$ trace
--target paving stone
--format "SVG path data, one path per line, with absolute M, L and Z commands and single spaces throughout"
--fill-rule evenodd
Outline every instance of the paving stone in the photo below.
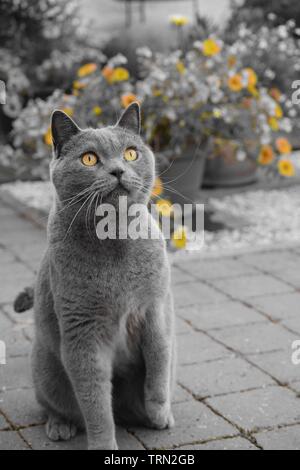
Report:
M 36 426 L 21 430 L 21 432 L 27 442 L 29 442 L 33 450 L 87 450 L 87 440 L 85 434 L 80 434 L 73 439 L 67 442 L 53 442 L 48 439 L 46 435 L 44 426 Z M 118 444 L 120 450 L 144 450 L 144 448 L 135 437 L 130 434 L 124 429 L 118 427 L 116 431 L 116 436 Z
M 177 449 L 178 450 L 190 450 L 194 451 L 211 450 L 217 451 L 218 450 L 231 450 L 235 451 L 242 450 L 257 450 L 259 449 L 249 441 L 241 437 L 235 437 L 233 438 L 211 441 L 205 444 L 193 445 L 184 446 Z
M 255 310 L 248 307 L 239 302 L 228 301 L 218 305 L 192 306 L 183 308 L 177 310 L 178 315 L 187 320 L 195 327 L 207 331 L 214 329 L 219 329 L 237 325 L 249 324 L 259 322 L 265 322 L 266 320 L 264 316 L 259 314 Z
M 299 440 L 300 432 L 300 425 L 292 426 L 255 434 L 255 437 L 259 445 L 263 447 L 264 450 L 294 450 L 292 451 L 300 450 L 300 438 Z
M 208 408 L 200 402 L 194 401 L 190 401 L 185 403 L 181 403 L 173 406 L 174 417 L 177 423 L 174 428 L 161 431 L 155 431 L 148 429 L 135 429 L 134 432 L 147 448 L 164 449 L 168 449 L 177 446 L 189 444 L 195 442 L 226 436 L 232 436 L 236 434 L 236 429 L 220 417 L 216 415 Z
M 195 260 L 181 263 L 180 268 L 186 271 L 196 277 L 203 280 L 226 279 L 238 277 L 245 275 L 252 274 L 258 274 L 258 271 L 254 268 L 246 265 L 238 260 L 228 258 L 224 258 L 221 263 L 220 260 L 205 260 L 197 261 Z
M 9 264 L 9 268 L 0 265 L 0 283 L 1 287 L 0 298 L 0 303 L 8 303 L 13 302 L 18 293 L 33 282 L 34 278 L 34 273 L 21 263 L 17 262 Z
M 177 308 L 197 304 L 205 304 L 221 302 L 228 300 L 226 296 L 216 291 L 212 288 L 203 284 L 199 281 L 190 283 L 182 284 L 173 288 L 174 297 L 174 301 Z
M 6 355 L 8 359 L 8 363 L 9 364 L 11 363 L 10 358 L 21 356 L 29 356 L 32 350 L 32 346 L 30 342 L 25 339 L 22 329 L 21 325 L 12 323 L 0 330 L 0 339 L 5 342 L 6 346 Z
M 282 325 L 292 331 L 296 334 L 300 336 L 300 314 L 298 317 L 288 318 L 282 321 L 281 324 Z
M 243 263 L 255 267 L 260 270 L 269 272 L 274 273 L 286 272 L 294 268 L 299 268 L 300 262 L 300 256 L 297 255 L 288 251 L 278 251 L 274 252 L 262 253 L 244 255 L 238 259 Z
M 184 389 L 179 385 L 176 384 L 175 388 L 172 402 L 175 404 L 176 403 L 180 403 L 185 402 L 191 400 L 193 400 L 193 396 Z
M 8 391 L 1 396 L 3 400 L 1 404 L 1 408 L 5 414 L 14 425 L 22 427 L 29 426 L 35 424 L 40 424 L 45 422 L 45 416 L 43 411 L 36 401 L 35 394 L 33 389 L 18 389 Z
M 187 364 L 202 363 L 200 362 L 210 361 L 221 358 L 223 358 L 231 354 L 228 350 L 203 334 L 199 332 L 193 332 L 187 335 L 180 335 L 177 340 L 178 344 L 178 364 L 182 365 Z
M 214 286 L 234 298 L 245 300 L 252 297 L 272 294 L 285 293 L 293 291 L 293 288 L 267 275 L 255 275 L 251 276 L 245 276 L 235 279 L 219 280 L 213 281 Z
M 17 432 L 7 431 L 1 431 L 0 434 L 0 450 L 29 450 L 29 446 L 25 443 Z
M 9 359 L 8 357 L 7 365 L 1 366 L 3 385 L 7 391 L 15 389 L 28 388 L 32 388 L 31 368 L 30 363 L 30 357 L 25 356 L 23 357 L 16 357 Z
M 263 354 L 255 355 L 251 355 L 250 360 L 273 377 L 279 381 L 283 384 L 289 383 L 294 381 L 300 378 L 300 367 L 293 364 L 291 359 L 292 353 L 292 347 L 283 351 L 274 352 Z
M 275 382 L 265 374 L 261 372 L 242 359 L 232 357 L 207 363 L 181 367 L 179 376 L 180 382 L 198 398 L 202 398 L 206 397 L 252 389 L 253 388 L 261 388 L 271 384 L 275 385 Z
M 6 266 L 15 261 L 15 259 L 14 255 L 7 250 L 0 248 L 0 266 Z
M 297 423 L 300 421 L 300 409 L 299 400 L 294 393 L 286 388 L 280 387 L 268 387 L 264 389 L 250 391 L 238 394 L 225 395 L 220 397 L 211 398 L 207 400 L 210 405 L 230 421 L 241 427 L 246 431 L 252 431 L 264 428 Z
M 176 331 L 177 335 L 188 334 L 192 332 L 193 330 L 191 326 L 187 324 L 184 320 L 177 315 L 176 322 Z
M 179 269 L 174 266 L 172 266 L 171 277 L 172 281 L 172 285 L 175 286 L 179 284 L 196 281 L 195 280 L 194 277 L 190 274 Z
M 244 354 L 253 354 L 281 350 L 291 350 L 291 346 L 293 341 L 298 339 L 297 335 L 295 335 L 287 331 L 279 325 L 268 322 L 266 323 L 260 323 L 255 325 L 251 325 L 232 327 L 221 330 L 214 330 L 209 333 L 211 335 L 229 347 Z
M 2 309 L 13 323 L 24 325 L 30 325 L 34 323 L 33 313 L 33 309 L 31 309 L 25 312 L 21 313 L 16 313 L 13 308 L 14 307 L 10 304 L 6 304 L 1 307 Z
M 284 320 L 288 318 L 299 317 L 300 293 L 294 292 L 295 293 L 290 293 L 278 295 L 274 295 L 262 297 L 251 298 L 248 302 L 260 311 L 264 313 L 270 317 L 274 320 Z
M 10 426 L 9 425 L 5 419 L 2 415 L 1 413 L 0 416 L 0 431 L 4 429 L 6 429 Z M 0 394 L 0 408 L 2 403 L 1 400 L 1 392 Z
M 277 277 L 285 282 L 290 284 L 297 289 L 299 289 L 300 287 L 300 279 L 299 270 L 300 262 L 298 268 L 291 268 L 288 270 L 283 272 L 277 273 L 276 274 Z

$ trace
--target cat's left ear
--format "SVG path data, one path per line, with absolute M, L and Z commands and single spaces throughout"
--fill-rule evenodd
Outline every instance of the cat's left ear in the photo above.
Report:
M 51 125 L 53 144 L 56 155 L 59 156 L 62 146 L 70 140 L 74 136 L 80 132 L 80 129 L 70 117 L 64 112 L 60 110 L 55 110 L 52 115 L 51 120 Z
M 136 134 L 140 134 L 141 128 L 141 112 L 139 104 L 135 102 L 130 105 L 127 108 L 123 113 L 120 119 L 117 124 L 117 126 L 121 127 L 130 131 Z

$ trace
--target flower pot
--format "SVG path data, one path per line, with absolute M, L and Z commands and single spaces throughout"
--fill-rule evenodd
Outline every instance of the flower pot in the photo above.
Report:
M 257 179 L 257 165 L 255 159 L 247 155 L 244 156 L 243 160 L 238 160 L 237 153 L 234 143 L 229 141 L 223 143 L 221 148 L 218 151 L 214 150 L 208 157 L 206 161 L 205 172 L 203 182 L 203 186 L 208 187 L 232 187 L 250 184 L 254 183 Z
M 190 150 L 189 152 L 180 157 L 175 158 L 169 165 L 169 167 L 163 172 L 161 176 L 164 186 L 165 197 L 169 198 L 174 204 L 191 204 L 196 202 L 199 198 L 199 188 L 201 187 L 204 173 L 206 154 L 201 150 Z

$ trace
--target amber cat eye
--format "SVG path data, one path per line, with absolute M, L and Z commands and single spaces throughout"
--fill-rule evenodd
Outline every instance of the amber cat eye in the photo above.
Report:
M 96 155 L 92 153 L 85 153 L 81 158 L 81 162 L 82 160 L 83 165 L 88 166 L 94 166 L 98 163 L 98 159 Z
M 129 148 L 125 151 L 124 156 L 125 160 L 129 162 L 131 162 L 137 160 L 138 156 L 138 154 L 136 150 L 132 148 Z

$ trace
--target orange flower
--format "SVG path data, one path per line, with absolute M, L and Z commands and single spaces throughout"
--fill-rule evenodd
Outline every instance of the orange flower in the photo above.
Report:
M 276 147 L 278 151 L 282 154 L 290 154 L 292 151 L 292 147 L 289 141 L 285 138 L 278 138 L 276 141 Z
M 237 58 L 234 56 L 232 55 L 228 57 L 227 62 L 229 68 L 233 68 L 236 64 L 237 62 Z
M 95 72 L 97 68 L 97 64 L 93 63 L 87 63 L 79 68 L 77 72 L 78 77 L 82 78 Z
M 115 68 L 111 76 L 110 80 L 112 83 L 125 81 L 129 80 L 130 76 L 128 70 L 123 67 L 119 67 Z
M 102 76 L 109 82 L 110 82 L 114 72 L 114 69 L 108 66 L 107 66 L 103 68 L 102 72 Z
M 279 101 L 281 97 L 281 93 L 279 89 L 274 87 L 275 88 L 271 88 L 269 92 L 270 95 L 274 100 Z
M 243 88 L 243 84 L 242 77 L 240 74 L 236 74 L 229 78 L 227 84 L 231 91 L 236 92 L 240 92 Z
M 161 195 L 163 191 L 163 185 L 162 180 L 158 177 L 155 179 L 155 183 L 152 191 L 152 195 L 153 197 L 157 197 Z
M 247 109 L 250 109 L 252 105 L 252 98 L 248 97 L 248 98 L 246 97 L 244 98 L 243 98 L 242 102 L 242 106 Z
M 265 145 L 263 146 L 262 147 L 259 156 L 258 161 L 260 164 L 265 166 L 271 164 L 274 160 L 274 153 L 272 147 L 269 145 Z
M 280 160 L 278 163 L 278 167 L 279 173 L 283 176 L 287 177 L 291 177 L 295 176 L 295 169 L 291 161 L 287 160 Z
M 248 86 L 252 86 L 254 87 L 257 85 L 258 79 L 257 75 L 253 69 L 248 67 L 248 68 L 243 69 L 243 72 L 245 72 L 247 76 L 248 80 Z
M 52 146 L 52 134 L 51 127 L 49 127 L 47 131 L 44 135 L 44 140 L 45 144 L 50 146 L 51 144 Z
M 139 101 L 138 100 L 136 96 L 136 95 L 129 93 L 130 94 L 126 94 L 122 95 L 121 99 L 121 103 L 124 108 L 127 108 L 131 103 Z

